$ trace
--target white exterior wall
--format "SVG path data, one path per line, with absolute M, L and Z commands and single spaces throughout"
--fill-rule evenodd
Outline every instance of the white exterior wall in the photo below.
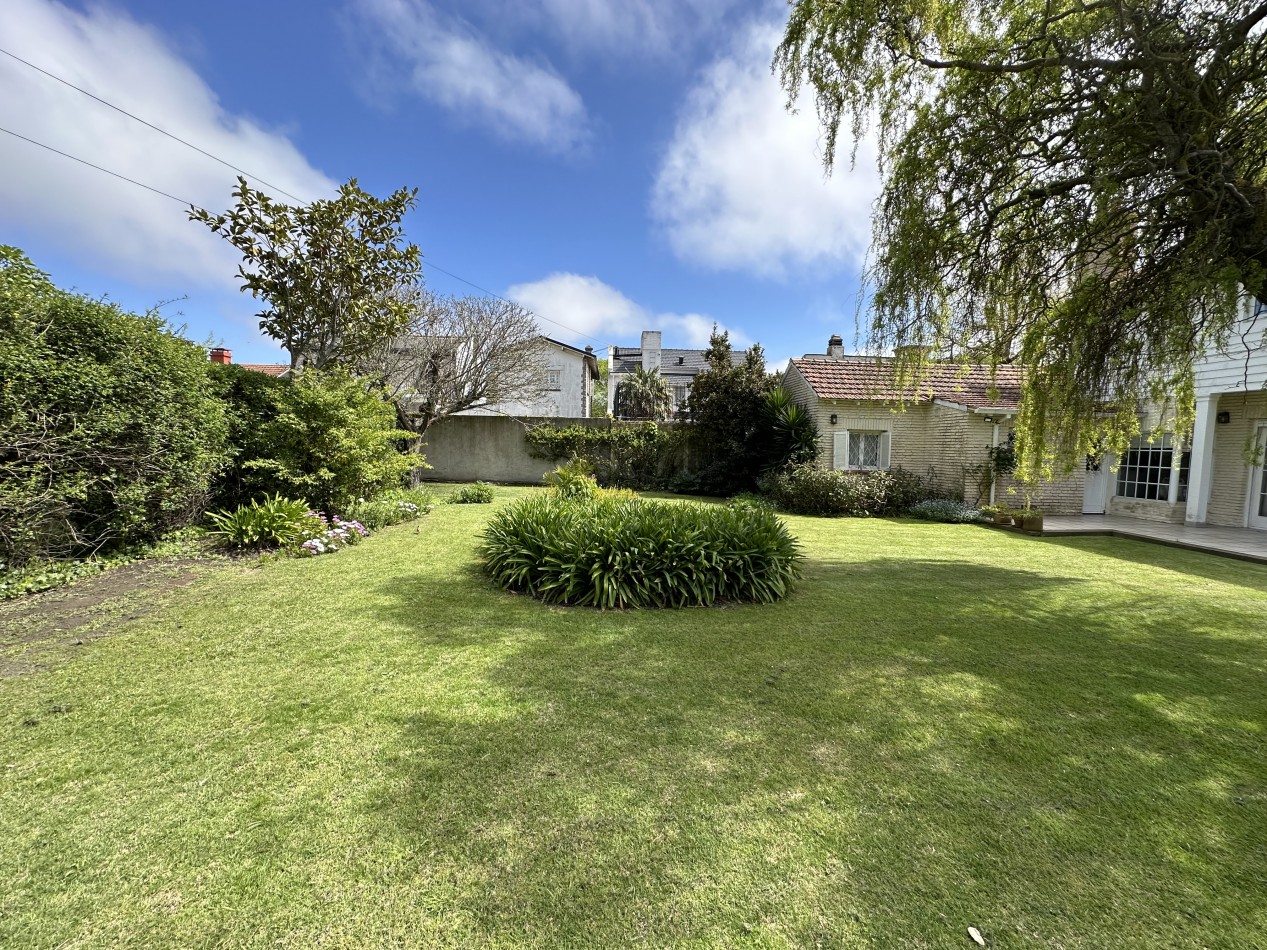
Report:
M 1267 313 L 1252 298 L 1246 297 L 1242 315 L 1230 339 L 1220 348 L 1210 350 L 1195 362 L 1197 404 L 1189 494 L 1185 512 L 1187 522 L 1242 527 L 1249 526 L 1249 493 L 1255 468 L 1246 457 L 1246 447 L 1260 423 L 1267 423 L 1267 325 Z
M 548 417 L 585 418 L 590 416 L 593 382 L 586 365 L 586 357 L 582 354 L 546 341 L 546 354 L 542 361 L 547 369 L 560 371 L 560 387 L 543 392 L 537 399 L 527 402 L 513 401 L 499 402 L 476 407 L 459 414 L 474 415 L 502 415 Z
M 1246 298 L 1244 313 L 1235 333 L 1222 349 L 1208 352 L 1195 362 L 1197 399 L 1212 395 L 1239 392 L 1257 392 L 1267 387 L 1267 312 L 1254 315 L 1254 302 Z

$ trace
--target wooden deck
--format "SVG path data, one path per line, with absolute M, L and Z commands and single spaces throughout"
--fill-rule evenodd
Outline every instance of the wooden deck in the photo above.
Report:
M 1104 535 L 1141 540 L 1255 562 L 1267 563 L 1267 532 L 1244 528 L 1231 528 L 1212 526 L 1159 523 L 1117 516 L 1081 515 L 1077 516 L 1049 516 L 1045 518 L 1043 536 Z

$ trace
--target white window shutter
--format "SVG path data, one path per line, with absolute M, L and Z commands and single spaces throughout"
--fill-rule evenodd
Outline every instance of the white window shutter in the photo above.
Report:
M 844 469 L 848 467 L 848 445 L 849 435 L 848 431 L 837 431 L 834 436 L 832 467 L 835 469 Z
M 880 441 L 879 459 L 878 462 L 879 468 L 887 470 L 890 466 L 890 431 L 885 431 L 881 434 Z

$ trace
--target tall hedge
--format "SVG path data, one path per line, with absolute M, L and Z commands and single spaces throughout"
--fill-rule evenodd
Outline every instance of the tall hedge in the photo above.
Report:
M 223 406 L 209 390 L 205 350 L 175 335 L 158 316 L 129 314 L 114 304 L 58 289 L 16 248 L 0 245 L 0 559 L 13 566 L 38 557 L 65 557 L 154 538 L 201 515 L 214 476 L 223 463 L 226 429 Z

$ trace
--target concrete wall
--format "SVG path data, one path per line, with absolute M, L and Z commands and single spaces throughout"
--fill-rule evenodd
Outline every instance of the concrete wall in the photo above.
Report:
M 579 418 L 530 416 L 459 415 L 450 417 L 432 426 L 426 436 L 425 458 L 432 468 L 423 471 L 420 476 L 426 481 L 469 481 L 480 480 L 503 483 L 540 485 L 546 473 L 553 470 L 560 463 L 532 457 L 524 435 L 530 427 L 544 424 L 562 428 L 577 425 L 593 428 L 608 428 L 624 424 L 602 417 Z M 656 423 L 663 429 L 672 429 L 677 422 Z
M 611 421 L 601 418 L 517 417 L 500 416 L 452 416 L 432 426 L 427 432 L 424 453 L 432 468 L 422 471 L 423 480 L 446 481 L 465 481 L 482 480 L 496 482 L 540 485 L 546 472 L 553 470 L 557 463 L 531 457 L 524 437 L 528 427 L 539 424 L 566 426 L 576 424 L 597 427 L 608 427 Z

